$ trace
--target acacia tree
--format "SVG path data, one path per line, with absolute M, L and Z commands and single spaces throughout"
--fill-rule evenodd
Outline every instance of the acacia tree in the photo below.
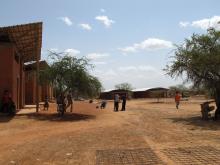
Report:
M 174 58 L 170 65 L 167 65 L 166 70 L 167 74 L 173 77 L 181 76 L 182 75 L 186 75 L 186 81 L 190 81 L 194 83 L 194 86 L 198 86 L 202 85 L 207 89 L 214 94 L 214 96 L 217 108 L 216 112 L 220 113 L 220 32 L 213 29 L 209 29 L 206 34 L 193 34 L 190 39 L 186 39 L 184 44 L 177 47 Z
M 131 84 L 124 82 L 126 83 L 123 83 L 115 85 L 115 89 L 119 89 L 131 91 L 133 88 Z
M 126 82 L 124 83 L 123 83 L 115 85 L 115 89 L 122 90 L 126 90 L 128 92 L 128 96 L 126 96 L 130 98 L 132 95 L 131 89 L 132 90 L 133 89 L 132 85 Z
M 88 61 L 86 58 L 78 58 L 67 55 L 69 54 L 62 53 L 50 52 L 50 56 L 53 60 L 49 67 L 45 70 L 41 71 L 40 76 L 42 82 L 51 82 L 56 89 L 57 92 L 60 93 L 68 91 L 73 91 L 77 93 L 77 97 L 80 93 L 81 96 L 93 97 L 97 96 L 100 92 L 102 87 L 102 85 L 99 80 L 95 77 L 89 74 L 88 69 L 90 69 L 93 67 Z

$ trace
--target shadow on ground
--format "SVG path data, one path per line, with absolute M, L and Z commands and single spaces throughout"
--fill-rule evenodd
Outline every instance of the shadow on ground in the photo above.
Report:
M 16 117 L 18 119 L 21 117 L 27 117 L 28 119 L 32 119 L 42 121 L 46 121 L 46 120 L 50 121 L 61 122 L 70 121 L 74 122 L 77 121 L 86 120 L 95 119 L 96 117 L 92 115 L 81 114 L 71 113 L 67 113 L 62 116 L 61 116 L 56 113 L 40 113 L 32 112 L 34 113 L 22 114 L 17 114 Z
M 8 122 L 14 118 L 14 116 L 9 116 L 11 115 L 1 113 L 0 116 L 0 123 L 7 122 Z
M 174 118 L 166 118 L 166 119 L 170 120 L 175 123 L 180 123 L 184 125 L 189 125 L 198 127 L 198 129 L 213 130 L 220 130 L 220 120 L 216 121 L 212 118 L 208 120 L 201 120 L 203 119 L 199 116 L 195 116 L 197 117 L 190 117 Z

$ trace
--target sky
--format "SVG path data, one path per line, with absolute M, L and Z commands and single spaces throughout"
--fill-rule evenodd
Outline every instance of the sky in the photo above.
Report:
M 0 14 L 0 26 L 6 26 L 43 21 L 42 59 L 48 60 L 48 50 L 59 52 L 67 52 L 72 56 L 79 58 L 86 56 L 95 67 L 88 71 L 93 75 L 99 78 L 103 85 L 104 89 L 113 89 L 115 85 L 126 82 L 131 84 L 135 88 L 167 87 L 183 83 L 184 77 L 173 79 L 168 76 L 163 70 L 167 64 L 170 64 L 175 51 L 175 45 L 183 44 L 185 39 L 190 37 L 194 33 L 200 34 L 205 33 L 210 26 L 220 30 L 220 12 L 219 8 L 220 4 L 220 0 L 18 0 L 2 0 Z

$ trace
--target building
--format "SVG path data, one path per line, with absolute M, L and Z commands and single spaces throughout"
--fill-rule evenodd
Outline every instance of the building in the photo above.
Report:
M 127 98 L 131 98 L 132 96 L 132 92 L 127 90 L 117 89 L 119 90 L 113 90 L 102 92 L 100 95 L 100 99 L 111 100 L 115 98 L 113 97 L 117 94 L 121 97 L 122 96 L 126 96 Z
M 36 104 L 36 90 L 37 86 L 36 67 L 36 62 L 33 63 L 25 64 L 25 104 Z M 38 89 L 39 91 L 39 101 L 44 101 L 46 97 L 50 100 L 51 99 L 53 98 L 53 87 L 50 83 L 44 82 L 40 82 L 39 85 Z M 48 68 L 49 66 L 46 61 L 40 61 L 39 64 L 39 70 L 42 71 Z
M 39 66 L 38 66 L 40 58 L 41 53 L 42 35 L 42 22 L 27 24 L 12 26 L 4 27 L 0 27 L 0 97 L 2 97 L 4 90 L 8 90 L 11 93 L 12 99 L 15 102 L 16 108 L 22 108 L 25 103 L 25 82 L 24 63 L 32 61 L 36 61 L 37 65 L 36 74 L 38 77 L 39 70 Z M 38 98 L 36 98 L 36 102 L 38 102 Z M 38 93 L 37 89 L 35 93 Z M 38 110 L 38 103 L 37 108 Z
M 114 95 L 117 94 L 121 95 L 119 96 L 126 95 L 126 97 L 130 99 L 131 98 L 136 98 L 134 99 L 143 98 L 165 98 L 169 95 L 168 94 L 169 89 L 160 87 L 156 87 L 158 88 L 147 88 L 135 89 L 131 91 L 125 90 L 113 90 L 105 91 L 100 94 L 100 99 L 105 99 L 107 100 L 114 99 Z
M 150 88 L 136 89 L 132 91 L 133 93 L 133 98 L 158 98 L 158 97 L 162 98 L 166 98 L 168 95 L 168 90 L 170 89 L 159 87 L 155 88 Z

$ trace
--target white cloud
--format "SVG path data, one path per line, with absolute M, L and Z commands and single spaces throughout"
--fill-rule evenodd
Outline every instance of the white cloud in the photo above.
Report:
M 133 66 L 127 66 L 123 67 L 119 67 L 118 70 L 121 71 L 125 72 L 130 71 L 136 71 L 137 69 L 137 67 Z
M 179 24 L 180 27 L 186 27 L 190 25 L 190 22 L 182 22 L 182 20 Z
M 120 48 L 118 49 L 124 53 L 133 53 L 137 52 L 137 49 L 133 46 L 129 46 L 124 48 Z
M 219 20 L 220 22 L 220 16 L 214 16 L 214 17 L 206 19 L 199 20 L 197 21 L 193 21 L 192 24 L 193 27 L 201 28 L 201 29 L 205 30 L 211 27 L 212 27 L 219 30 L 220 29 L 220 25 Z
M 88 59 L 94 60 L 104 58 L 109 56 L 109 54 L 105 53 L 91 53 L 86 56 Z
M 74 49 L 70 48 L 63 51 L 68 54 L 70 56 L 75 56 L 81 53 L 79 52 L 81 51 Z
M 92 27 L 88 24 L 82 23 L 83 24 L 79 24 L 79 25 L 82 29 L 90 31 L 91 29 L 92 31 Z
M 102 9 L 99 10 L 103 13 L 107 12 L 106 11 L 106 10 L 102 8 Z
M 220 30 L 220 16 L 214 16 L 210 18 L 207 18 L 199 20 L 194 21 L 190 23 L 191 22 L 181 22 L 179 23 L 181 27 L 182 24 L 182 27 L 189 27 L 189 26 L 202 29 L 205 30 L 206 30 L 211 27 L 217 30 Z
M 69 19 L 71 18 L 65 17 L 59 17 L 58 19 L 62 20 L 66 25 L 71 26 L 73 24 L 71 20 Z
M 136 52 L 140 50 L 156 50 L 161 49 L 172 48 L 173 46 L 172 42 L 160 39 L 154 38 L 149 38 L 139 43 L 136 43 L 131 46 L 129 46 L 124 48 L 120 48 L 118 49 L 122 51 L 122 52 L 126 54 L 127 53 L 132 53 Z
M 49 49 L 48 50 L 48 51 L 55 52 L 56 52 L 60 49 L 56 48 L 51 48 Z
M 112 24 L 116 22 L 115 21 L 108 18 L 108 16 L 101 15 L 103 16 L 96 16 L 95 19 L 99 21 L 105 25 L 105 27 L 109 28 L 109 26 L 110 28 Z
M 157 69 L 152 66 L 146 65 L 142 65 L 137 67 L 139 69 L 137 70 L 144 71 L 156 71 Z
M 97 61 L 92 63 L 95 65 L 106 65 L 107 63 L 108 62 L 101 61 Z
M 161 84 L 165 84 L 162 82 L 167 81 L 167 77 L 166 77 L 161 69 L 153 67 L 154 66 L 148 65 L 140 65 L 135 66 L 129 65 L 131 66 L 123 66 L 116 68 L 110 68 L 106 70 L 105 69 L 92 71 L 94 72 L 91 72 L 100 79 L 105 87 L 110 88 L 114 87 L 114 85 L 124 82 L 128 82 L 128 83 L 132 84 L 132 86 L 140 88 L 143 87 L 154 87 L 161 86 Z
M 110 81 L 115 81 L 116 78 L 117 80 L 118 75 L 115 70 L 111 69 L 108 70 L 104 72 L 99 73 L 99 74 L 98 78 L 99 76 L 102 80 L 107 81 L 112 80 Z
M 152 66 L 148 65 L 140 65 L 138 66 L 127 66 L 119 67 L 118 69 L 119 71 L 128 72 L 134 71 L 137 72 L 142 72 L 155 71 L 156 73 L 157 69 Z

